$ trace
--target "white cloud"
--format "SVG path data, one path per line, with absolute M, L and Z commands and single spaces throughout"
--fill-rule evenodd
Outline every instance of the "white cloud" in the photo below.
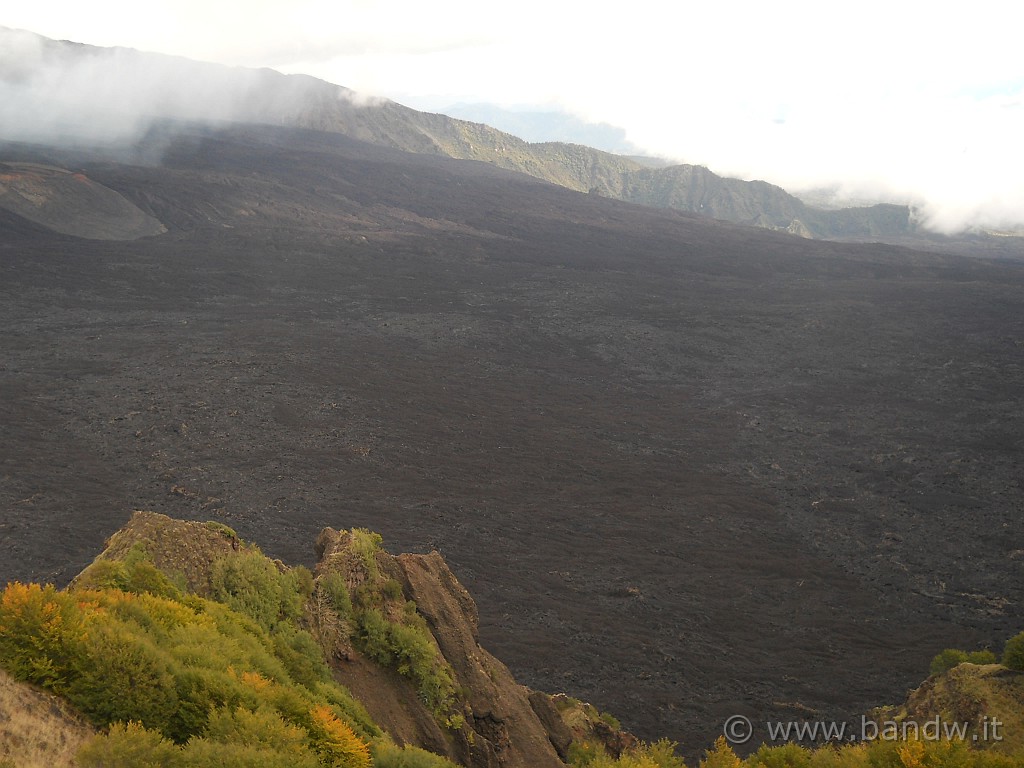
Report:
M 299 2 L 219 0 L 159 0 L 146 4 L 98 0 L 92 3 L 27 3 L 0 13 L 0 24 L 30 28 L 45 35 L 104 45 L 118 44 L 235 64 L 309 73 L 363 92 L 376 93 L 419 107 L 463 101 L 559 107 L 586 119 L 623 126 L 630 141 L 650 151 L 708 166 L 719 173 L 761 178 L 793 188 L 839 183 L 849 193 L 920 201 L 930 221 L 943 228 L 1024 221 L 1024 155 L 1017 147 L 1023 126 L 1024 58 L 1019 55 L 1019 31 L 1024 25 L 1024 6 L 984 0 L 965 6 L 872 0 L 841 6 L 798 0 L 671 4 L 637 0 L 608 12 L 590 3 L 522 2 L 498 9 L 462 0 L 435 3 L 305 0 Z

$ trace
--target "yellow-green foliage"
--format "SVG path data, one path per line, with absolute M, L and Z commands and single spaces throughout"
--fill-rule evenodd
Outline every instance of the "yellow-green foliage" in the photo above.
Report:
M 453 764 L 444 758 L 416 747 L 407 745 L 399 747 L 389 741 L 378 741 L 371 746 L 374 768 L 454 768 Z
M 357 737 L 350 727 L 335 716 L 330 707 L 322 705 L 311 710 L 312 730 L 316 737 L 316 749 L 325 765 L 341 768 L 370 768 L 371 761 L 368 745 Z
M 973 742 L 940 740 L 930 741 L 918 739 L 900 740 L 884 740 L 807 748 L 794 744 L 761 747 L 746 759 L 740 758 L 724 738 L 720 737 L 699 763 L 699 768 L 1018 768 L 1024 763 L 1022 756 L 1012 756 L 974 748 Z M 675 754 L 675 744 L 664 740 L 650 745 L 643 745 L 613 760 L 599 745 L 589 742 L 572 744 L 569 763 L 576 768 L 686 768 L 683 760 Z
M 454 678 L 450 668 L 439 655 L 435 644 L 426 628 L 410 619 L 408 624 L 388 621 L 379 610 L 371 608 L 360 612 L 358 616 L 360 646 L 366 654 L 382 665 L 393 667 L 402 675 L 409 678 L 416 684 L 418 693 L 424 704 L 438 715 L 446 713 L 454 706 L 455 698 Z
M 352 601 L 343 576 L 336 572 L 329 572 L 320 577 L 317 581 L 317 588 L 321 591 L 331 607 L 338 615 L 341 620 L 348 620 L 352 615 Z
M 735 755 L 722 740 L 701 764 L 703 768 L 791 768 L 1009 768 L 1023 764 L 1020 758 L 974 748 L 972 742 L 943 740 L 925 740 L 921 739 L 895 740 L 880 739 L 870 742 L 835 746 L 827 745 L 812 749 L 792 744 L 771 747 L 763 746 L 746 760 L 734 762 Z
M 77 579 L 77 587 L 83 589 L 117 589 L 138 594 L 147 593 L 173 598 L 180 597 L 183 590 L 150 562 L 141 547 L 135 545 L 124 559 L 103 559 L 95 561 Z
M 282 649 L 283 628 L 274 636 L 252 620 L 213 601 L 187 595 L 176 600 L 147 593 L 135 594 L 113 589 L 60 592 L 49 586 L 11 584 L 0 595 L 0 664 L 19 679 L 42 685 L 65 697 L 95 725 L 114 727 L 86 747 L 82 761 L 87 768 L 110 766 L 178 765 L 199 766 L 364 766 L 355 755 L 365 753 L 367 740 L 382 736 L 363 709 L 342 687 L 322 679 L 303 684 L 294 679 Z
M 376 555 L 382 544 L 383 540 L 380 534 L 361 528 L 353 528 L 351 532 L 351 548 L 360 558 L 367 570 L 370 580 L 375 581 L 379 579 L 379 567 L 376 561 Z
M 208 521 L 203 525 L 209 530 L 220 533 L 227 538 L 233 541 L 240 541 L 238 535 L 233 528 L 217 521 Z
M 969 652 L 957 649 L 945 649 L 934 657 L 930 666 L 930 673 L 934 675 L 943 673 L 963 663 L 969 663 L 981 665 L 997 663 L 996 655 L 988 650 Z
M 79 754 L 79 761 L 83 768 L 177 768 L 185 766 L 180 749 L 172 742 L 162 736 L 159 732 L 150 730 L 135 722 L 113 724 L 107 734 L 94 739 L 83 747 Z
M 728 743 L 725 738 L 720 736 L 717 740 L 713 749 L 706 752 L 704 759 L 700 761 L 701 768 L 741 768 L 742 762 Z
M 212 597 L 253 619 L 265 629 L 270 630 L 283 621 L 295 621 L 301 614 L 303 601 L 309 594 L 300 594 L 299 587 L 301 581 L 311 583 L 307 569 L 293 569 L 283 572 L 276 567 L 274 563 L 258 551 L 251 550 L 234 553 L 215 562 L 211 574 Z
M 685 768 L 685 762 L 675 752 L 677 745 L 667 740 L 661 740 L 652 744 L 643 744 L 615 758 L 610 757 L 600 744 L 591 741 L 575 742 L 570 746 L 570 763 L 579 768 Z

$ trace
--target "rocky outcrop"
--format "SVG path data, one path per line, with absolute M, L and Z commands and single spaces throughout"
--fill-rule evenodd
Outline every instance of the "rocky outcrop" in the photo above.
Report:
M 960 736 L 975 746 L 1009 754 L 1018 754 L 1024 747 L 1024 672 L 1009 669 L 1000 664 L 983 664 L 963 663 L 947 671 L 931 676 L 910 693 L 905 703 L 897 707 L 883 707 L 872 711 L 869 716 L 883 733 L 887 727 L 894 733 L 911 732 L 946 734 L 948 729 L 967 728 Z
M 557 768 L 564 765 L 574 739 L 599 744 L 613 755 L 637 745 L 636 738 L 621 731 L 613 720 L 577 700 L 530 690 L 517 683 L 506 666 L 479 645 L 477 605 L 439 553 L 390 555 L 380 546 L 380 536 L 364 530 L 341 531 L 325 528 L 315 544 L 317 563 L 303 622 L 322 647 L 333 676 L 359 700 L 375 722 L 397 742 L 423 748 L 469 768 Z M 188 522 L 141 510 L 108 539 L 105 549 L 72 583 L 87 586 L 103 575 L 107 561 L 135 562 L 142 557 L 191 592 L 211 597 L 216 564 L 237 554 L 260 554 L 257 547 L 242 542 L 231 529 L 217 522 Z M 439 709 L 409 670 L 426 653 L 447 682 L 450 694 Z M 380 633 L 396 632 L 388 642 L 406 642 L 416 653 L 405 656 L 392 646 L 387 660 L 373 646 L 371 625 Z M 273 560 L 278 572 L 287 572 L 287 565 Z M 366 613 L 374 613 L 378 623 L 367 622 Z
M 395 602 L 413 601 L 440 652 L 454 674 L 463 721 L 458 727 L 444 727 L 419 698 L 411 682 L 391 669 L 374 663 L 358 653 L 336 654 L 331 664 L 336 678 L 361 700 L 377 723 L 401 742 L 414 744 L 474 768 L 554 768 L 563 764 L 557 748 L 567 749 L 565 726 L 559 726 L 557 713 L 543 694 L 535 694 L 517 683 L 504 665 L 479 645 L 477 608 L 471 596 L 460 584 L 440 554 L 392 556 L 380 550 L 375 555 L 379 572 L 401 584 L 401 595 Z M 361 561 L 352 551 L 351 533 L 325 529 L 317 543 L 318 558 L 317 577 L 332 571 L 342 572 L 353 591 L 366 579 Z
M 177 520 L 158 513 L 137 510 L 128 523 L 109 538 L 103 551 L 96 558 L 94 563 L 106 560 L 123 560 L 134 550 L 142 551 L 157 568 L 175 579 L 181 579 L 190 591 L 205 597 L 211 594 L 211 575 L 214 563 L 234 551 L 246 548 L 229 527 L 215 523 L 201 523 Z M 86 580 L 93 566 L 89 566 L 73 580 L 72 586 Z

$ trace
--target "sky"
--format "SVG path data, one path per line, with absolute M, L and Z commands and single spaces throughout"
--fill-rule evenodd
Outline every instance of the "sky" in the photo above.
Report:
M 369 95 L 387 97 L 418 109 L 437 111 L 456 103 L 488 103 L 508 108 L 563 111 L 587 121 L 622 127 L 630 143 L 650 154 L 706 166 L 720 175 L 764 179 L 793 191 L 832 187 L 839 199 L 909 202 L 919 207 L 922 219 L 938 230 L 1024 227 L 1024 45 L 1024 3 L 983 0 L 956 4 L 899 0 L 829 3 L 800 0 L 636 1 L 610 4 L 524 0 L 503 5 L 457 0 L 372 2 L 368 0 L 93 0 L 88 3 L 41 1 L 0 5 L 0 25 L 100 46 L 122 46 L 228 64 L 313 75 Z

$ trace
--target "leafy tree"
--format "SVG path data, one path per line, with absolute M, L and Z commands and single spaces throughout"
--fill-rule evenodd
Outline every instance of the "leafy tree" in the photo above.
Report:
M 932 675 L 946 672 L 962 663 L 983 664 L 991 664 L 996 662 L 996 657 L 991 651 L 983 650 L 971 652 L 955 649 L 945 649 L 934 657 L 930 666 L 930 671 Z
M 310 712 L 312 723 L 311 731 L 314 741 L 314 746 L 325 765 L 331 768 L 370 768 L 371 760 L 368 745 L 359 738 L 349 726 L 337 718 L 329 706 L 321 705 L 316 707 Z
M 8 585 L 0 598 L 0 657 L 6 670 L 17 679 L 30 682 L 59 691 L 65 682 L 64 673 L 71 665 L 73 659 L 80 655 L 86 632 L 86 621 L 80 608 L 66 594 L 58 592 L 52 585 L 24 584 L 15 582 Z
M 1002 660 L 1002 664 L 1008 668 L 1019 671 L 1024 671 L 1024 631 L 1009 639 L 1005 646 Z
M 708 750 L 705 754 L 705 758 L 700 763 L 701 768 L 741 768 L 742 763 L 740 759 L 736 754 L 723 736 L 719 736 L 712 750 Z
M 790 743 L 778 746 L 762 745 L 755 754 L 751 756 L 747 762 L 748 768 L 795 768 L 810 768 L 812 752 L 796 744 Z
M 212 596 L 217 600 L 250 617 L 266 630 L 272 629 L 280 620 L 297 618 L 301 612 L 301 600 L 289 578 L 280 572 L 273 562 L 257 551 L 247 551 L 232 554 L 217 561 L 214 565 L 211 575 Z

